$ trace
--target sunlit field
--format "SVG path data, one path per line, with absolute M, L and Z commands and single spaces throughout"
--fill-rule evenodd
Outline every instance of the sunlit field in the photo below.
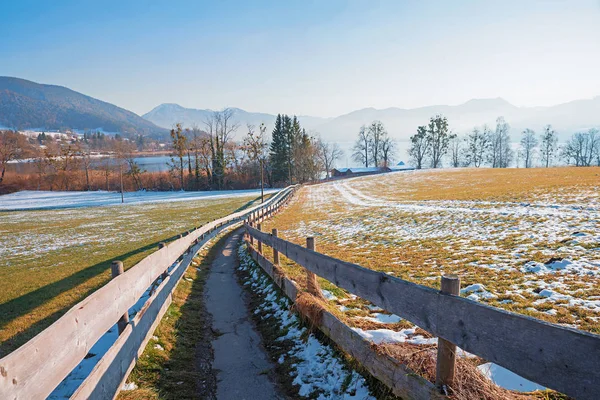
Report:
M 254 201 L 255 197 L 225 198 L 136 205 L 31 211 L 0 212 L 0 356 L 7 354 L 48 326 L 72 306 L 103 285 L 110 279 L 110 264 L 112 260 L 123 260 L 126 270 L 155 250 L 159 242 L 171 240 L 178 234 L 230 213 Z
M 263 230 L 278 228 L 280 237 L 305 245 L 306 236 L 316 236 L 318 250 L 326 254 L 427 286 L 438 287 L 441 274 L 458 274 L 462 280 L 463 296 L 500 308 L 600 334 L 600 168 L 535 169 L 468 169 L 402 172 L 343 180 L 302 188 L 285 211 L 263 225 Z M 351 324 L 358 327 L 403 327 L 406 323 L 386 316 L 323 281 L 322 286 Z M 287 261 L 286 272 L 301 283 L 303 274 L 300 268 Z

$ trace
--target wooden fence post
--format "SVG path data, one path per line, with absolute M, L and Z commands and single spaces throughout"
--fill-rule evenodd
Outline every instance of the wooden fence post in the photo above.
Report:
M 160 278 L 164 281 L 168 275 L 168 269 L 167 269 L 161 274 Z M 164 242 L 160 242 L 158 245 L 158 248 L 159 250 L 165 247 L 165 243 Z
M 277 266 L 279 265 L 279 255 L 278 251 L 273 248 L 273 264 Z M 274 228 L 272 230 L 272 236 L 274 237 L 278 237 L 278 229 Z
M 319 298 L 324 299 L 319 283 L 318 283 L 316 274 L 306 269 L 306 273 L 307 279 L 306 283 L 308 292 L 313 295 Z M 306 246 L 308 250 L 316 251 L 316 245 L 314 237 L 307 237 L 306 242 Z
M 436 369 L 436 384 L 442 392 L 446 392 L 445 387 L 453 385 L 455 373 L 456 345 L 444 339 L 438 337 L 438 347 Z M 444 275 L 441 279 L 441 293 L 452 295 L 460 295 L 460 278 L 456 275 Z
M 120 275 L 124 273 L 124 267 L 122 261 L 113 261 L 111 265 L 111 270 L 112 278 L 115 278 Z M 127 310 L 121 317 L 117 323 L 118 327 L 118 331 L 119 335 L 124 331 L 129 322 L 129 316 Z
M 262 255 L 262 242 L 259 240 L 257 240 L 257 243 L 258 253 Z M 258 223 L 257 226 L 257 230 L 261 231 L 261 223 Z

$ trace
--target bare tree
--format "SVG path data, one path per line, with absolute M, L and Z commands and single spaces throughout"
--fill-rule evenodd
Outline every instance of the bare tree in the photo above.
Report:
M 317 144 L 318 152 L 321 162 L 323 168 L 327 179 L 331 178 L 330 177 L 330 173 L 336 161 L 343 156 L 343 152 L 337 143 L 331 143 L 325 142 L 321 139 L 317 139 Z
M 429 152 L 429 148 L 430 144 L 427 138 L 427 126 L 418 126 L 416 134 L 410 137 L 411 145 L 410 149 L 408 150 L 408 154 L 415 164 L 416 169 L 422 169 L 425 158 Z
M 222 111 L 213 112 L 205 121 L 206 126 L 210 141 L 211 148 L 212 172 L 212 180 L 219 190 L 224 186 L 224 180 L 226 164 L 225 149 L 230 140 L 233 138 L 234 132 L 238 129 L 239 125 L 233 121 L 235 109 L 227 108 Z
M 386 131 L 381 140 L 380 150 L 381 154 L 382 167 L 387 168 L 391 162 L 391 161 L 396 155 L 396 144 L 394 140 L 389 136 Z
M 557 136 L 556 131 L 553 130 L 551 125 L 547 125 L 544 129 L 541 140 L 541 155 L 542 161 L 545 165 L 547 169 L 551 164 L 557 149 Z
M 371 144 L 370 146 L 371 139 L 370 132 L 364 125 L 360 128 L 358 137 L 356 143 L 354 144 L 352 158 L 354 161 L 359 163 L 367 168 L 369 167 L 370 157 L 370 153 Z
M 431 159 L 431 167 L 436 168 L 441 167 L 441 160 L 447 152 L 451 135 L 449 132 L 447 118 L 440 115 L 431 118 L 427 130 L 427 138 L 429 145 L 429 152 Z
M 25 136 L 13 131 L 0 131 L 0 184 L 3 182 L 5 175 L 7 164 L 11 161 L 24 158 L 30 151 L 30 146 Z
M 262 122 L 259 128 L 259 132 L 255 134 L 254 126 L 250 124 L 247 125 L 248 132 L 244 140 L 244 148 L 250 160 L 251 160 L 258 164 L 259 170 L 261 190 L 261 202 L 264 202 L 264 164 L 267 156 L 268 144 L 266 141 L 266 126 Z
M 136 190 L 142 189 L 140 174 L 143 172 L 135 160 L 135 152 L 136 148 L 135 144 L 126 140 L 121 140 L 114 143 L 115 159 L 119 173 L 119 183 L 122 203 L 124 201 L 124 185 L 123 176 L 126 175 L 132 178 Z
M 46 169 L 47 165 L 43 150 L 41 148 L 35 150 L 33 156 L 33 164 L 35 168 L 36 174 L 38 175 L 38 179 L 37 190 L 40 190 L 43 181 L 46 173 Z
M 53 166 L 55 173 L 55 178 L 57 178 L 61 189 L 70 190 L 72 181 L 71 176 L 71 172 L 77 169 L 80 161 L 77 155 L 76 146 L 70 143 L 58 143 L 52 147 L 50 152 L 47 157 L 47 161 Z
M 91 190 L 90 183 L 90 172 L 92 164 L 91 151 L 90 146 L 84 143 L 78 142 L 76 148 L 76 152 L 80 159 L 80 163 L 84 171 L 85 176 L 86 180 L 86 190 L 89 191 Z
M 172 141 L 173 153 L 169 166 L 171 171 L 174 175 L 178 176 L 181 190 L 185 190 L 184 179 L 185 163 L 184 159 L 186 155 L 188 147 L 187 144 L 187 137 L 183 133 L 183 129 L 181 123 L 177 123 L 174 129 L 171 129 L 170 134 Z
M 191 129 L 189 134 L 188 143 L 188 155 L 190 151 L 193 155 L 194 161 L 193 165 L 194 185 L 194 190 L 199 190 L 200 186 L 200 174 L 201 166 L 200 162 L 201 134 L 202 133 L 198 127 L 194 124 Z M 191 161 L 189 167 L 191 170 Z
M 481 132 L 477 127 L 473 129 L 466 139 L 467 143 L 465 151 L 466 153 L 466 159 L 465 161 L 467 165 L 472 165 L 477 168 L 481 166 L 485 160 L 485 157 L 489 147 L 489 128 L 486 125 Z
M 451 160 L 452 167 L 456 168 L 461 166 L 463 163 L 464 146 L 464 142 L 463 138 L 457 137 L 459 136 L 455 134 L 451 135 L 449 144 Z
M 496 130 L 487 132 L 490 144 L 489 151 L 489 160 L 493 168 L 507 168 L 511 163 L 513 156 L 513 152 L 510 146 L 510 127 L 503 117 L 498 117 L 496 123 Z
M 387 135 L 385 128 L 381 121 L 376 120 L 372 122 L 368 127 L 368 135 L 370 139 L 368 142 L 370 149 L 369 153 L 374 166 L 379 167 L 381 166 L 382 154 L 382 145 L 384 140 Z
M 525 168 L 530 168 L 532 167 L 535 150 L 538 144 L 538 142 L 534 131 L 528 128 L 522 132 L 522 137 L 520 143 L 520 152 L 524 159 L 525 163 Z
M 562 155 L 567 163 L 577 166 L 589 166 L 593 164 L 594 159 L 599 157 L 598 154 L 600 151 L 600 137 L 597 129 L 591 129 L 587 132 L 583 132 L 575 133 L 572 137 L 566 144 L 563 149 Z

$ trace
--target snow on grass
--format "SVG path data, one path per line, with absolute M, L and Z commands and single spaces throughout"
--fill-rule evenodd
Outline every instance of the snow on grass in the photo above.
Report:
M 338 298 L 330 291 L 326 290 L 322 290 L 322 293 L 324 297 L 328 300 L 335 300 Z
M 408 343 L 417 345 L 430 344 L 437 344 L 437 338 L 425 338 L 424 336 L 416 334 L 416 328 L 404 329 L 397 331 L 386 329 L 364 330 L 357 328 L 351 328 L 357 333 L 364 338 L 376 344 L 393 343 Z
M 483 299 L 493 299 L 498 297 L 486 290 L 484 284 L 472 284 L 460 290 L 461 294 L 468 294 L 466 298 L 476 301 Z
M 600 296 L 600 185 L 597 169 L 556 168 L 546 171 L 486 170 L 464 169 L 456 171 L 416 171 L 348 179 L 302 188 L 286 211 L 265 224 L 264 229 L 278 228 L 281 237 L 302 245 L 308 236 L 316 236 L 320 252 L 423 285 L 438 287 L 439 277 L 444 274 L 459 274 L 464 287 L 479 283 L 485 289 L 461 293 L 473 300 L 562 324 L 600 333 L 600 324 L 595 320 L 596 296 Z M 538 292 L 547 288 L 573 299 L 533 304 L 540 299 Z M 545 281 L 533 287 L 528 286 L 526 282 L 535 279 Z M 288 274 L 295 274 L 291 265 L 284 265 Z M 558 288 L 546 287 L 558 282 L 564 285 Z
M 89 375 L 95 366 L 118 339 L 118 328 L 116 323 L 94 344 L 87 355 L 57 387 L 48 397 L 48 400 L 69 399 L 81 384 Z M 131 321 L 142 308 L 151 295 L 151 292 L 156 288 L 153 283 L 127 312 Z M 176 261 L 168 270 L 169 273 L 181 263 Z M 163 281 L 160 277 L 157 281 L 157 286 Z M 134 388 L 122 390 L 134 390 Z
M 531 392 L 537 390 L 546 390 L 545 387 L 530 381 L 494 363 L 485 363 L 477 367 L 482 374 L 499 386 L 509 390 L 512 390 L 522 392 Z
M 279 341 L 288 341 L 292 342 L 291 349 L 277 360 L 281 364 L 287 362 L 291 363 L 293 383 L 298 386 L 298 395 L 305 398 L 330 399 L 374 399 L 366 385 L 364 378 L 355 371 L 349 368 L 335 351 L 330 346 L 322 344 L 312 333 L 308 334 L 307 330 L 302 326 L 298 316 L 290 311 L 291 303 L 287 298 L 281 296 L 270 279 L 256 265 L 247 253 L 245 245 L 239 247 L 240 270 L 248 272 L 250 279 L 243 284 L 251 287 L 253 292 L 264 298 L 260 305 L 256 310 L 254 314 L 263 314 L 262 319 L 275 319 L 283 332 Z
M 85 207 L 121 205 L 121 194 L 117 192 L 97 191 L 85 191 L 81 192 L 71 191 L 66 192 L 44 191 L 23 191 L 0 196 L 0 211 L 7 211 L 41 209 L 76 208 Z M 204 191 L 186 192 L 182 191 L 162 192 L 136 191 L 124 193 L 124 203 L 128 205 L 137 204 L 170 202 L 225 198 L 255 196 L 260 196 L 260 190 L 227 190 L 225 191 Z M 274 193 L 279 189 L 267 189 L 264 193 Z
M 110 279 L 110 264 L 112 260 L 122 260 L 126 270 L 150 253 L 155 251 L 159 242 L 169 242 L 177 235 L 235 211 L 257 197 L 235 197 L 229 198 L 174 202 L 150 203 L 121 206 L 0 212 L 0 323 L 3 327 L 0 331 L 0 356 L 4 355 L 26 342 L 38 331 L 48 326 L 64 312 Z
M 384 324 L 394 324 L 399 322 L 403 319 L 397 315 L 391 314 L 373 313 L 372 316 L 366 317 L 361 317 L 363 318 L 370 321 L 379 323 Z

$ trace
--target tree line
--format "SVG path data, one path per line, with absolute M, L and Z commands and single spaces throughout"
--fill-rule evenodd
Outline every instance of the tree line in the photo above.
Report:
M 495 129 L 486 126 L 473 128 L 472 131 L 462 136 L 450 132 L 447 118 L 440 115 L 432 117 L 427 125 L 419 126 L 416 133 L 410 137 L 410 147 L 407 153 L 417 169 L 426 167 L 437 168 L 442 167 L 443 160 L 447 159 L 451 167 L 480 167 L 485 165 L 495 168 L 506 168 L 512 165 L 530 168 L 536 165 L 537 160 L 542 167 L 549 167 L 555 164 L 557 160 L 562 160 L 568 165 L 583 166 L 600 165 L 600 136 L 597 129 L 592 128 L 585 132 L 576 133 L 562 146 L 558 146 L 558 133 L 548 124 L 539 135 L 533 130 L 528 128 L 522 131 L 517 148 L 513 148 L 510 133 L 510 126 L 503 117 L 497 117 Z
M 126 138 L 119 135 L 107 135 L 97 132 L 80 135 L 49 134 L 41 133 L 34 139 L 14 131 L 0 131 L 0 193 L 24 189 L 41 190 L 207 190 L 256 188 L 264 185 L 272 187 L 311 181 L 326 176 L 342 153 L 338 145 L 324 142 L 316 132 L 308 133 L 301 125 L 298 117 L 281 114 L 277 116 L 270 138 L 264 123 L 258 128 L 248 124 L 241 138 L 234 136 L 241 130 L 232 108 L 212 113 L 205 121 L 203 127 L 193 126 L 185 128 L 179 123 L 170 131 L 170 142 L 162 147 L 169 150 L 168 172 L 149 172 L 140 167 L 137 160 L 142 150 L 159 148 L 159 144 L 141 136 Z M 27 173 L 11 173 L 10 179 L 5 177 L 9 163 L 19 160 L 26 160 Z
M 195 126 L 184 130 L 179 123 L 171 132 L 173 154 L 170 164 L 170 171 L 178 179 L 180 188 L 193 190 L 206 189 L 219 189 L 235 186 L 235 182 L 244 182 L 251 187 L 257 187 L 264 183 L 271 187 L 316 180 L 328 175 L 334 163 L 343 154 L 337 144 L 324 142 L 317 133 L 308 133 L 301 125 L 297 117 L 278 113 L 269 142 L 264 122 L 258 128 L 247 124 L 245 133 L 241 141 L 234 140 L 239 124 L 234 121 L 234 113 L 232 109 L 214 112 L 206 119 L 204 131 Z

